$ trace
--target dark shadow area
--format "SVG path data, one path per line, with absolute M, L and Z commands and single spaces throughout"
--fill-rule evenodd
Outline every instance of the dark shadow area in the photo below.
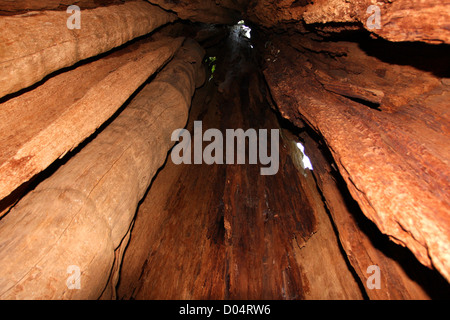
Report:
M 382 111 L 380 108 L 380 104 L 375 102 L 373 102 L 366 100 L 354 97 L 353 97 L 342 95 L 346 98 L 351 100 L 355 102 L 366 106 L 374 110 L 378 111 Z
M 432 72 L 436 77 L 450 78 L 450 45 L 444 44 L 431 44 L 423 42 L 391 42 L 382 38 L 373 39 L 368 31 L 363 30 L 361 31 L 345 31 L 328 36 L 323 38 L 323 41 L 329 41 L 336 42 L 341 41 L 357 43 L 360 49 L 364 51 L 367 55 L 372 56 L 386 63 L 403 66 L 408 65 L 423 71 Z M 312 32 L 314 26 L 309 26 Z M 336 23 L 336 28 L 340 25 Z
M 389 64 L 402 65 L 409 65 L 420 70 L 431 72 L 436 76 L 446 78 L 450 77 L 450 45 L 436 45 L 419 42 L 392 42 L 382 39 L 369 39 L 365 38 L 358 41 L 359 47 L 369 55 L 377 58 Z

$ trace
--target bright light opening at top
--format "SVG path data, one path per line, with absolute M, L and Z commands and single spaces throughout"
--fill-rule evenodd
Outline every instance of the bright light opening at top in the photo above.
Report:
M 303 158 L 302 156 L 303 168 L 305 169 L 309 168 L 307 169 L 313 170 L 312 164 L 311 163 L 309 157 L 308 158 L 304 152 L 305 149 L 303 145 L 299 142 L 298 141 L 297 146 L 300 150 L 302 152 Z
M 240 28 L 240 33 L 245 37 L 249 39 L 251 39 L 251 28 L 245 25 L 245 21 L 243 20 L 239 20 L 237 24 Z

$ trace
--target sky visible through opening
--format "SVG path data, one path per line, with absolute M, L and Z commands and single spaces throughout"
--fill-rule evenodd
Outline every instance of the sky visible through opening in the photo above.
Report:
M 239 20 L 241 21 L 238 21 L 237 25 L 240 26 L 240 31 L 242 35 L 249 39 L 251 39 L 251 28 L 245 25 L 245 21 L 243 20 Z
M 303 157 L 302 156 L 302 161 L 304 169 L 308 169 L 313 170 L 313 168 L 310 160 L 308 156 L 307 157 L 304 151 L 305 149 L 303 145 L 299 142 L 296 144 L 298 148 L 299 148 L 302 153 Z

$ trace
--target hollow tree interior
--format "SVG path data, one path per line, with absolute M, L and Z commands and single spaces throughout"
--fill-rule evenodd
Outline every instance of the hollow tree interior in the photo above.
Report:
M 450 59 L 450 2 L 442 0 L 103 0 L 0 1 L 0 299 L 22 299 L 253 300 L 359 300 L 448 299 L 450 295 Z

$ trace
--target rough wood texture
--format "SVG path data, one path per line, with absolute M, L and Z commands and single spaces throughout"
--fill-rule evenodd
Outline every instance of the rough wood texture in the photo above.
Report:
M 174 58 L 155 79 L 143 88 L 118 117 L 93 140 L 50 177 L 41 183 L 21 200 L 0 222 L 0 299 L 79 299 L 112 298 L 123 246 L 139 201 L 146 191 L 155 172 L 163 163 L 167 155 L 167 151 L 173 143 L 170 139 L 173 130 L 184 126 L 187 120 L 190 102 L 201 67 L 203 50 L 196 42 L 187 40 Z M 81 288 L 70 290 L 66 287 L 67 269 L 71 265 L 77 265 L 81 271 Z
M 398 0 L 384 3 L 380 6 L 381 14 L 381 28 L 369 30 L 390 41 L 421 41 L 436 44 L 443 43 L 450 44 L 450 31 L 448 27 L 448 22 L 450 19 L 450 1 L 446 0 Z M 370 14 L 361 15 L 360 21 L 365 23 L 367 18 Z M 368 29 L 366 23 L 364 28 Z
M 450 293 L 448 283 L 440 275 L 420 264 L 410 252 L 405 248 L 398 246 L 391 242 L 366 218 L 348 192 L 344 182 L 335 169 L 337 165 L 329 163 L 331 156 L 324 154 L 325 150 L 304 131 L 301 135 L 306 148 L 306 152 L 314 166 L 313 175 L 322 194 L 335 226 L 342 246 L 353 268 L 365 286 L 367 295 L 370 299 L 383 300 L 390 300 L 427 299 L 434 298 L 443 299 L 448 298 Z M 367 272 L 367 268 L 372 265 L 377 265 L 380 269 L 380 289 L 367 289 L 366 283 L 373 272 Z
M 450 2 L 445 0 L 407 0 L 385 1 L 361 0 L 317 0 L 313 1 L 305 0 L 301 1 L 295 0 L 278 1 L 274 0 L 252 0 L 247 10 L 247 15 L 254 23 L 269 27 L 288 29 L 295 29 L 303 32 L 310 28 L 327 33 L 338 32 L 346 30 L 358 30 L 365 29 L 390 41 L 421 41 L 431 43 L 450 43 L 450 32 L 447 25 L 450 18 Z M 369 5 L 376 5 L 380 8 L 381 24 L 381 29 L 372 29 L 367 22 L 368 18 L 373 15 L 373 11 L 367 12 Z
M 47 75 L 55 71 L 72 65 L 79 61 L 105 52 L 123 44 L 135 38 L 149 33 L 158 27 L 174 20 L 176 16 L 146 2 L 142 1 L 136 1 L 123 4 L 81 11 L 81 29 L 70 30 L 67 26 L 67 21 L 71 14 L 58 11 L 48 11 L 32 12 L 21 15 L 0 17 L 0 28 L 2 32 L 0 36 L 0 97 L 1 97 L 27 87 L 41 80 Z
M 414 46 L 390 46 L 397 56 L 387 60 L 402 62 L 398 64 L 385 63 L 386 55 L 380 52 L 387 47 L 377 47 L 381 42 L 362 41 L 357 45 L 343 42 L 339 45 L 347 48 L 348 54 L 340 56 L 331 50 L 319 54 L 301 48 L 301 42 L 294 38 L 290 39 L 279 37 L 270 39 L 277 50 L 266 50 L 266 68 L 264 72 L 274 98 L 283 115 L 295 123 L 298 117 L 302 118 L 324 138 L 352 195 L 358 202 L 365 215 L 377 225 L 380 230 L 398 244 L 408 247 L 423 265 L 436 268 L 446 279 L 450 281 L 450 174 L 448 163 L 450 152 L 448 141 L 450 124 L 447 112 L 448 106 L 449 86 L 437 76 L 447 71 L 434 62 L 445 57 L 445 50 L 436 52 L 434 47 L 418 46 L 421 51 L 418 55 Z M 359 101 L 355 101 L 344 96 L 330 92 L 322 82 L 323 74 L 341 83 L 353 85 L 379 90 L 384 93 L 380 106 L 375 106 Z M 424 64 L 419 57 L 428 52 L 427 60 Z M 278 52 L 278 56 L 273 57 L 272 51 Z M 407 64 L 416 60 L 412 66 Z
M 280 171 L 274 176 L 260 176 L 259 165 L 206 165 L 184 164 L 176 165 L 169 159 L 153 182 L 148 194 L 139 209 L 128 246 L 125 252 L 117 297 L 125 299 L 362 299 L 358 285 L 347 267 L 311 175 L 307 181 L 295 167 L 284 139 L 280 144 Z M 264 81 L 253 64 L 249 44 L 233 33 L 226 43 L 208 54 L 217 56 L 217 67 L 213 79 L 195 95 L 188 128 L 192 133 L 193 120 L 202 120 L 203 130 L 216 127 L 220 130 L 241 128 L 268 129 L 279 128 L 276 117 L 263 98 Z M 213 81 L 228 84 L 221 95 Z
M 95 8 L 101 6 L 105 6 L 115 4 L 121 4 L 127 1 L 134 1 L 132 0 L 64 0 L 0 0 L 0 14 L 18 14 L 23 13 L 28 11 L 45 10 L 66 10 L 68 6 L 72 5 L 76 5 L 83 9 L 90 9 Z
M 159 0 L 146 0 L 149 2 L 167 10 L 174 12 L 182 19 L 199 22 L 214 24 L 235 24 L 238 20 L 240 16 L 239 10 L 243 9 L 245 0 L 218 0 L 214 1 L 206 0 L 179 0 L 175 1 Z
M 55 76 L 34 89 L 0 104 L 0 141 L 2 141 L 2 149 L 0 155 L 0 199 L 2 199 L 18 187 L 78 145 L 113 115 L 140 85 L 151 75 L 170 59 L 182 43 L 183 38 L 166 38 L 165 40 L 155 41 L 143 40 L 101 58 Z

